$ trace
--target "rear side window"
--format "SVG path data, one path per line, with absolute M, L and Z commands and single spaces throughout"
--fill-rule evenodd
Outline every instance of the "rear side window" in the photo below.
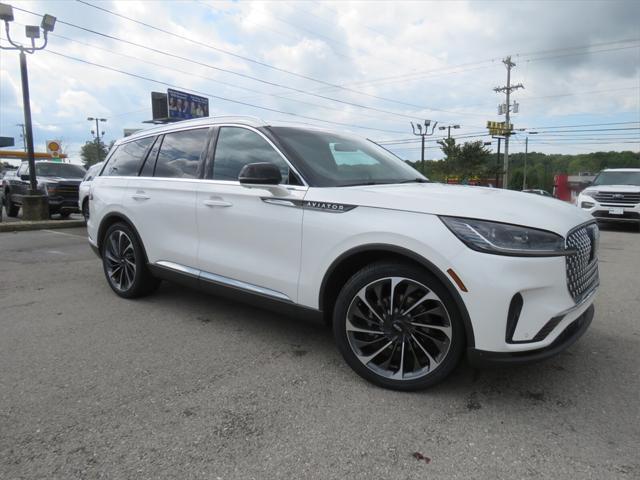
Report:
M 112 155 L 102 175 L 113 176 L 137 176 L 147 151 L 154 139 L 153 137 L 148 137 L 142 139 L 130 142 L 120 145 Z
M 165 134 L 160 149 L 156 163 L 154 176 L 168 178 L 198 178 L 200 161 L 206 145 L 209 131 L 208 128 L 201 129 L 187 130 Z
M 216 146 L 213 169 L 213 179 L 237 181 L 241 170 L 246 164 L 261 162 L 270 162 L 280 167 L 283 183 L 287 183 L 289 175 L 289 169 L 287 164 L 276 150 L 260 135 L 250 130 L 237 127 L 221 127 Z

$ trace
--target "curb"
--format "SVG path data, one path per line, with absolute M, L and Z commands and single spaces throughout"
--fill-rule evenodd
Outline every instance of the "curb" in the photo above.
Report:
M 8 222 L 0 222 L 0 232 L 10 232 L 25 231 L 49 229 L 77 228 L 86 226 L 84 220 L 46 220 L 44 221 L 30 221 Z

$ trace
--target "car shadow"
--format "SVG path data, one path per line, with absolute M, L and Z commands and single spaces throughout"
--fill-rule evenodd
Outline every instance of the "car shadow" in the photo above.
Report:
M 318 358 L 324 358 L 329 365 L 336 382 L 352 384 L 354 389 L 365 389 L 382 394 L 420 396 L 433 399 L 441 397 L 459 405 L 462 412 L 479 410 L 488 404 L 512 409 L 534 405 L 548 405 L 558 408 L 574 406 L 575 384 L 584 389 L 597 391 L 599 385 L 595 380 L 606 367 L 600 366 L 591 357 L 589 369 L 584 369 L 585 358 L 589 356 L 590 342 L 587 337 L 598 334 L 592 331 L 568 350 L 551 359 L 535 364 L 479 370 L 472 367 L 464 357 L 451 375 L 439 384 L 425 391 L 404 393 L 386 391 L 370 384 L 356 375 L 342 359 L 334 343 L 331 329 L 322 321 L 278 313 L 225 298 L 204 293 L 164 281 L 157 294 L 137 301 L 153 303 L 157 307 L 171 311 L 182 312 L 189 311 L 202 312 L 186 316 L 176 315 L 176 321 L 187 321 L 195 328 L 207 327 L 200 334 L 218 335 L 219 328 L 240 332 L 245 337 L 253 337 L 259 343 L 271 343 L 274 354 L 287 354 L 301 364 L 301 371 L 311 372 L 318 368 Z M 594 370 L 599 370 L 600 374 L 594 376 Z

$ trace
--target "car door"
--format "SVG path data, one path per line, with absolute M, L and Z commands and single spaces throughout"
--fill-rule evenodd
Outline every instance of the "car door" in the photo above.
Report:
M 199 184 L 196 209 L 199 235 L 198 262 L 202 279 L 224 284 L 283 300 L 296 301 L 300 258 L 303 213 L 302 202 L 307 189 L 281 153 L 260 131 L 249 127 L 229 125 L 219 127 L 216 133 L 215 151 L 212 164 L 208 164 L 205 179 Z M 257 162 L 272 162 L 280 168 L 284 183 L 276 188 L 248 188 L 238 183 L 238 174 L 244 165 Z
M 207 126 L 166 133 L 157 138 L 148 153 L 139 175 L 130 178 L 124 200 L 127 210 L 133 221 L 144 244 L 149 262 L 176 269 L 193 268 L 197 262 L 198 235 L 195 210 L 197 191 L 206 154 L 210 130 Z

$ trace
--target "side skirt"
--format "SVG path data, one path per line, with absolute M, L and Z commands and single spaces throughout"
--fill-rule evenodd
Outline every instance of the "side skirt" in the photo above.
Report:
M 205 278 L 197 274 L 179 271 L 169 268 L 154 264 L 147 264 L 152 274 L 158 278 L 199 290 L 205 293 L 226 298 L 259 308 L 283 314 L 291 317 L 302 318 L 308 320 L 322 322 L 322 311 L 303 306 L 290 301 L 253 292 Z

